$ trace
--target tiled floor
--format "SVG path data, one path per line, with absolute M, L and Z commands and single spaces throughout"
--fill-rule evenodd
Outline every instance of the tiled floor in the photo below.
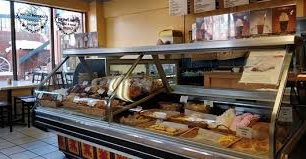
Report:
M 53 133 L 49 132 L 45 132 L 33 127 L 29 128 L 20 126 L 14 126 L 13 128 L 14 130 L 11 134 L 8 127 L 4 128 L 0 128 L 0 159 L 65 159 L 64 154 L 58 150 L 57 141 L 57 136 Z

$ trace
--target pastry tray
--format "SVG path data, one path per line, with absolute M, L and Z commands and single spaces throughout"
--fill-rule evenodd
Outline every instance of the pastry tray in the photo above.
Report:
M 208 125 L 206 121 L 204 120 L 206 119 L 200 120 L 191 120 L 191 117 L 180 115 L 182 116 L 178 116 L 169 118 L 169 121 L 173 121 L 173 122 L 185 124 L 189 126 L 194 127 L 207 128 Z
M 218 141 L 221 137 L 225 137 L 228 135 L 220 133 L 219 133 L 212 131 L 196 127 L 180 135 L 180 137 L 185 138 L 186 138 L 189 140 L 201 143 L 213 145 L 225 147 L 227 148 L 239 141 L 242 138 L 236 137 L 238 138 L 232 141 L 234 142 L 231 142 L 226 145 L 221 145 Z
M 157 119 L 164 119 L 164 120 L 172 117 L 176 117 L 181 115 L 180 112 L 172 111 L 163 110 L 159 109 L 148 109 L 150 110 L 145 110 L 140 113 L 141 115 Z
M 137 125 L 137 127 L 143 128 L 151 131 L 159 133 L 168 135 L 173 136 L 177 136 L 189 130 L 188 126 L 183 124 L 181 124 L 170 122 L 162 122 L 156 121 L 152 121 L 150 122 L 149 122 Z M 163 125 L 169 128 L 174 128 L 179 130 L 173 133 L 165 131 L 155 129 L 150 127 L 151 126 L 155 124 L 158 124 Z

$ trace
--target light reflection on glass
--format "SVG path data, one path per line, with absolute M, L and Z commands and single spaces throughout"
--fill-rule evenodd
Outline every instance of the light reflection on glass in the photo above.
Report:
M 203 155 L 207 155 L 211 156 L 211 154 L 204 152 L 196 150 L 189 148 L 183 147 L 184 150 L 190 151 L 203 154 Z

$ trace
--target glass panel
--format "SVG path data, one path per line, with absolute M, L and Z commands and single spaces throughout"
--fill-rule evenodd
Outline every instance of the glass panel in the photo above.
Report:
M 13 71 L 11 47 L 11 26 L 10 9 L 10 5 L 8 1 L 4 1 L 0 0 L 0 80 L 4 80 L 8 78 L 12 78 L 13 76 Z
M 50 72 L 51 68 L 50 38 L 50 9 L 46 7 L 31 5 L 20 3 L 15 3 L 16 29 L 16 39 L 17 61 L 17 70 L 18 80 L 31 80 L 34 73 L 37 72 Z
M 57 110 L 61 111 L 63 110 L 75 114 L 100 119 L 101 117 L 105 117 L 105 103 L 107 100 L 107 92 L 104 92 L 103 86 L 98 86 L 96 82 L 100 82 L 101 78 L 105 77 L 105 59 L 99 58 L 101 59 L 85 59 L 86 65 L 81 62 L 77 65 L 75 71 L 71 72 L 57 71 L 45 84 L 40 90 L 36 91 L 36 94 L 40 101 L 41 106 L 47 107 L 51 107 L 60 108 Z M 90 70 L 93 74 L 93 77 L 90 76 Z M 62 66 L 59 70 L 63 70 Z
M 62 59 L 62 49 L 69 48 L 76 44 L 75 43 L 74 34 L 77 33 L 83 33 L 83 17 L 82 19 L 83 14 L 79 12 L 76 12 L 58 9 L 54 9 L 54 19 L 55 25 L 54 23 L 55 43 L 55 63 L 58 64 Z M 75 58 L 70 58 L 68 62 L 64 65 L 63 69 L 67 71 L 73 71 L 79 62 L 79 60 Z

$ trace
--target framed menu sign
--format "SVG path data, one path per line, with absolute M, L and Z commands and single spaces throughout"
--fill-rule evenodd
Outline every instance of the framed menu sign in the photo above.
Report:
M 28 31 L 32 33 L 36 33 L 40 31 L 45 28 L 48 22 L 48 16 L 46 12 L 44 10 L 39 7 L 35 6 L 27 6 L 29 7 L 19 8 L 16 14 L 16 18 L 20 23 L 23 28 Z
M 189 0 L 169 0 L 169 12 L 170 16 L 176 16 L 187 15 L 188 13 L 188 4 Z
M 215 10 L 216 8 L 216 1 L 214 0 L 194 0 L 194 13 L 200 13 L 208 11 Z
M 227 8 L 241 5 L 248 4 L 249 4 L 249 0 L 224 0 L 224 7 Z
M 63 34 L 68 35 L 75 33 L 79 28 L 81 24 L 80 22 L 80 18 L 76 16 L 61 16 L 60 14 L 56 14 L 55 20 L 56 24 L 59 29 Z

